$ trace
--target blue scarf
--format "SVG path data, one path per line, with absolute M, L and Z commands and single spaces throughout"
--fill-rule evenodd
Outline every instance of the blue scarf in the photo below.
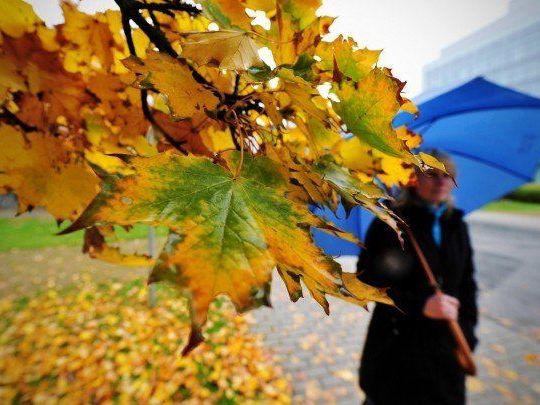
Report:
M 430 211 L 434 214 L 435 217 L 432 228 L 432 232 L 433 238 L 438 247 L 441 245 L 442 235 L 441 229 L 440 218 L 447 208 L 447 204 L 444 202 L 438 206 L 434 204 L 430 204 L 429 207 Z

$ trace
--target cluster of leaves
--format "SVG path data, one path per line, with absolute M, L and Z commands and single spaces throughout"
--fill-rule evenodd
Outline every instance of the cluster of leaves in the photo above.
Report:
M 290 403 L 290 388 L 288 382 L 273 365 L 273 358 L 262 349 L 262 341 L 248 333 L 245 317 L 236 316 L 232 305 L 221 298 L 215 301 L 209 313 L 209 320 L 205 333 L 212 338 L 190 357 L 177 356 L 179 344 L 187 342 L 189 331 L 189 314 L 185 299 L 178 299 L 178 293 L 169 288 L 158 288 L 160 306 L 149 310 L 143 280 L 138 280 L 127 284 L 113 283 L 98 285 L 86 279 L 78 286 L 58 291 L 49 290 L 36 296 L 0 301 L 0 402 L 5 403 L 31 402 L 98 403 L 117 401 L 124 403 L 176 403 L 185 401 L 219 403 L 255 402 Z
M 374 183 L 375 176 L 387 185 L 407 182 L 414 166 L 440 165 L 428 155 L 410 153 L 421 139 L 404 128 L 392 129 L 392 119 L 400 110 L 415 111 L 414 105 L 400 94 L 404 84 L 392 76 L 390 69 L 377 67 L 379 51 L 360 49 L 352 39 L 340 36 L 331 41 L 324 40 L 334 18 L 316 16 L 320 0 L 201 0 L 199 5 L 187 5 L 178 0 L 115 0 L 120 9 L 87 16 L 67 1 L 62 3 L 65 23 L 47 28 L 23 0 L 4 0 L 0 6 L 1 51 L 0 56 L 0 189 L 17 193 L 20 212 L 42 205 L 59 220 L 75 221 L 64 232 L 86 229 L 84 250 L 94 257 L 129 264 L 151 263 L 148 257 L 128 258 L 106 241 L 114 237 L 113 225 L 129 227 L 136 223 L 167 226 L 171 231 L 149 281 L 171 280 L 190 297 L 193 329 L 187 351 L 202 340 L 200 329 L 206 320 L 208 307 L 218 294 L 227 294 L 240 312 L 268 302 L 272 269 L 276 267 L 294 301 L 303 295 L 301 281 L 328 314 L 327 293 L 363 306 L 370 300 L 390 302 L 384 291 L 360 283 L 314 245 L 310 229 L 315 227 L 356 242 L 355 238 L 310 213 L 308 203 L 337 209 L 339 201 L 349 210 L 358 205 L 370 210 L 397 230 L 398 219 L 384 204 L 387 189 Z

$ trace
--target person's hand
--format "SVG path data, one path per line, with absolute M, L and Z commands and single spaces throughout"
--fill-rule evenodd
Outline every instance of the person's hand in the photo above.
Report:
M 429 297 L 424 306 L 423 310 L 423 314 L 427 317 L 434 319 L 457 320 L 458 316 L 459 301 L 454 297 L 438 292 Z

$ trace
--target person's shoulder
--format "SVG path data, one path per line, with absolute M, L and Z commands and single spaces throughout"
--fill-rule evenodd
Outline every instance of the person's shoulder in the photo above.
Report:
M 389 236 L 396 233 L 396 230 L 389 224 L 379 217 L 375 217 L 370 224 L 368 228 L 368 233 L 372 234 L 376 234 L 379 238 L 383 236 Z
M 371 222 L 368 228 L 370 230 L 377 230 L 384 229 L 384 227 L 388 226 L 382 219 L 376 216 L 375 216 Z
M 461 209 L 456 207 L 453 207 L 452 210 L 452 215 L 456 220 L 463 221 L 465 214 L 464 210 Z
M 468 225 L 464 218 L 466 214 L 464 210 L 453 206 L 452 211 L 449 220 L 455 226 L 466 232 L 467 232 L 468 228 Z

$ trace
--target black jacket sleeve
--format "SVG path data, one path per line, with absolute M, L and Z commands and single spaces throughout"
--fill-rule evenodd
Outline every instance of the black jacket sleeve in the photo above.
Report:
M 357 278 L 366 283 L 378 287 L 390 287 L 388 294 L 394 301 L 397 307 L 407 315 L 413 317 L 422 317 L 424 304 L 428 297 L 433 294 L 432 288 L 422 279 L 421 269 L 418 268 L 419 264 L 410 245 L 406 239 L 404 250 L 401 246 L 396 232 L 380 219 L 374 219 L 369 228 L 365 240 L 365 248 L 361 253 L 357 265 Z
M 459 315 L 459 322 L 467 340 L 472 350 L 477 346 L 478 340 L 475 334 L 475 330 L 478 320 L 477 295 L 477 284 L 475 278 L 475 269 L 473 257 L 473 250 L 471 244 L 467 223 L 463 222 L 463 230 L 466 240 L 467 249 L 466 254 L 466 264 L 460 284 L 458 298 L 460 302 Z

